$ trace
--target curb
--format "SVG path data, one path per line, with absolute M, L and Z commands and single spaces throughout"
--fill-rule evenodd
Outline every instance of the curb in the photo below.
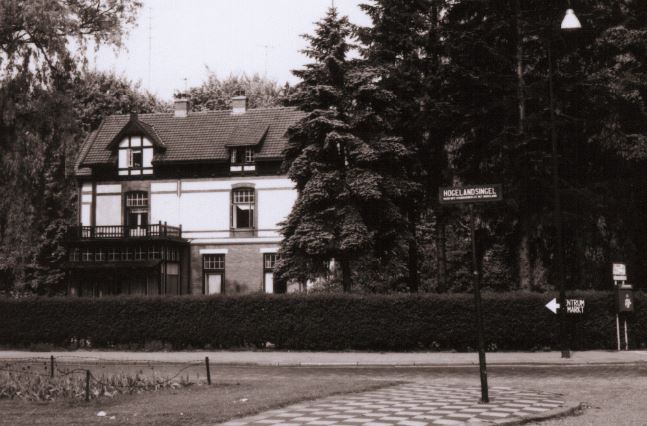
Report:
M 509 426 L 514 425 L 521 425 L 529 423 L 542 421 L 575 415 L 584 408 L 582 403 L 566 403 L 565 406 L 552 410 L 528 416 L 522 418 L 506 419 L 500 422 L 496 422 L 496 424 Z
M 260 361 L 238 362 L 225 361 L 220 362 L 216 359 L 210 359 L 211 365 L 234 367 L 286 367 L 319 368 L 351 367 L 362 368 L 439 368 L 452 369 L 475 368 L 479 367 L 479 362 L 463 363 L 424 363 L 420 362 L 400 363 L 374 363 L 352 362 L 329 362 L 325 363 L 309 362 L 264 362 Z M 509 367 L 542 368 L 561 368 L 612 367 L 634 367 L 647 365 L 647 361 L 617 362 L 580 362 L 576 363 L 542 362 L 487 362 L 487 368 Z M 57 358 L 57 362 L 65 363 L 86 364 L 84 363 L 120 364 L 133 365 L 154 363 L 159 364 L 196 364 L 203 363 L 205 359 L 184 360 L 126 359 L 93 358 L 83 359 L 63 359 Z M 38 362 L 49 361 L 49 357 L 34 357 L 29 359 L 23 358 L 0 358 L 0 361 L 11 362 Z

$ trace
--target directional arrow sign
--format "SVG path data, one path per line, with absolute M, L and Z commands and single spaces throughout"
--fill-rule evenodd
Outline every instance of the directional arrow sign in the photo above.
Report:
M 556 314 L 557 313 L 557 309 L 559 309 L 560 305 L 561 304 L 557 303 L 556 298 L 553 298 L 552 300 L 545 305 L 549 310 Z

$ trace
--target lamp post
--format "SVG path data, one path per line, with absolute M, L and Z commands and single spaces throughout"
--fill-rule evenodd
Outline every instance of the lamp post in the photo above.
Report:
M 570 350 L 567 335 L 566 324 L 567 320 L 566 313 L 565 276 L 564 253 L 562 229 L 562 216 L 559 189 L 559 164 L 557 148 L 557 136 L 555 120 L 554 73 L 554 58 L 553 60 L 551 41 L 548 41 L 549 80 L 550 125 L 551 135 L 552 169 L 553 199 L 554 197 L 554 224 L 556 235 L 556 244 L 557 278 L 559 286 L 559 308 L 560 346 L 562 358 L 570 358 Z M 569 8 L 566 12 L 560 26 L 563 31 L 570 31 L 580 29 L 581 25 L 573 10 Z

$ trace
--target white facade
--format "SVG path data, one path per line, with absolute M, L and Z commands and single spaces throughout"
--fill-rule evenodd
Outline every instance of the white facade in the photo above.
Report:
M 220 243 L 237 242 L 240 238 L 231 235 L 231 216 L 232 190 L 239 188 L 253 188 L 255 192 L 255 202 L 254 211 L 255 217 L 254 236 L 244 236 L 244 242 L 280 242 L 279 223 L 287 218 L 297 196 L 293 183 L 287 177 L 232 177 L 230 178 L 195 179 L 143 182 L 139 185 L 147 186 L 150 199 L 150 224 L 160 222 L 175 226 L 182 225 L 182 236 L 194 243 Z M 96 203 L 95 226 L 124 225 L 123 198 L 128 189 L 125 183 L 97 183 L 93 197 L 91 184 L 84 184 L 81 189 L 81 224 L 87 226 L 91 225 L 92 204 Z

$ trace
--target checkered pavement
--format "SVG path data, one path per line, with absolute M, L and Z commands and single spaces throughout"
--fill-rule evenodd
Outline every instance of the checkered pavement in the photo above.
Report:
M 506 387 L 489 387 L 490 404 L 479 404 L 480 394 L 480 386 L 464 387 L 418 383 L 411 383 L 362 393 L 330 397 L 324 399 L 297 404 L 265 412 L 255 416 L 233 420 L 223 424 L 228 426 L 269 425 L 345 425 L 349 426 L 368 425 L 376 426 L 389 425 L 419 426 L 432 425 L 449 425 L 469 423 L 488 423 L 493 424 L 505 422 L 555 409 L 563 406 L 565 402 L 558 399 L 560 395 L 526 391 L 521 391 Z

